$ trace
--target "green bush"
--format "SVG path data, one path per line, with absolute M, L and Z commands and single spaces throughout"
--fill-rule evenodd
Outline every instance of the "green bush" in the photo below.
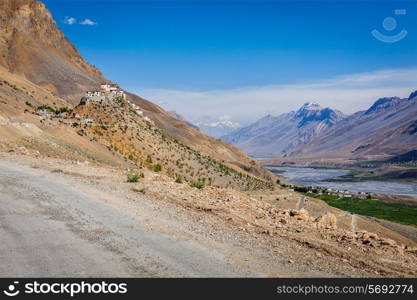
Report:
M 182 178 L 179 176 L 178 176 L 175 181 L 175 183 L 182 184 L 183 182 Z
M 146 161 L 148 164 L 152 164 L 153 161 L 152 160 L 151 156 L 149 155 L 148 154 Z
M 38 106 L 37 109 L 40 110 L 47 110 L 53 113 L 55 113 L 55 109 L 54 109 L 51 107 L 47 105 L 41 105 L 43 106 Z
M 62 107 L 60 108 L 55 111 L 55 115 L 56 113 L 57 115 L 63 113 L 68 112 L 68 108 L 64 107 Z
M 199 189 L 203 189 L 204 187 L 204 183 L 200 181 L 196 181 L 198 182 L 193 182 L 191 185 L 191 187 Z
M 139 181 L 140 176 L 137 174 L 129 174 L 127 177 L 127 182 L 131 183 L 135 183 Z
M 293 189 L 297 192 L 306 193 L 308 192 L 308 188 L 306 187 L 300 186 L 298 186 Z
M 161 165 L 159 164 L 158 164 L 154 166 L 154 171 L 156 172 L 160 172 L 162 169 Z

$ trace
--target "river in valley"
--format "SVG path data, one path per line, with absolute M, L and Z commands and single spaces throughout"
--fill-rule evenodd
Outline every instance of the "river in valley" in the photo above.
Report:
M 349 174 L 350 170 L 312 168 L 300 167 L 281 167 L 269 166 L 268 169 L 284 177 L 288 181 L 297 184 L 309 186 L 319 186 L 333 189 L 346 190 L 354 193 L 361 192 L 384 194 L 394 194 L 411 196 L 417 198 L 417 184 L 407 183 L 403 183 L 388 181 L 374 181 L 352 182 L 333 182 L 328 180 L 340 176 Z

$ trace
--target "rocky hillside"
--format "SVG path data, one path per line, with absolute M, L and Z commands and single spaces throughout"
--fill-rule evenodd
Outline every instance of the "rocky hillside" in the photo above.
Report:
M 201 153 L 212 157 L 228 166 L 254 175 L 267 180 L 271 180 L 272 174 L 268 171 L 261 167 L 259 163 L 249 157 L 243 152 L 237 148 L 223 141 L 207 136 L 199 130 L 189 126 L 185 123 L 172 117 L 169 113 L 153 103 L 136 95 L 127 93 L 129 101 L 138 105 L 155 123 L 155 125 L 168 135 L 178 140 L 182 143 Z
M 417 94 L 414 92 L 407 98 L 390 97 L 378 99 L 368 110 L 355 113 L 337 124 L 324 134 L 314 140 L 308 145 L 298 150 L 295 155 L 299 156 L 349 158 L 374 159 L 378 159 L 395 155 L 402 154 L 408 151 L 415 150 L 417 143 Z
M 395 156 L 387 160 L 386 161 L 386 162 L 391 163 L 404 163 L 417 162 L 417 150 L 412 150 L 408 152 L 400 155 Z M 417 148 L 417 145 L 416 146 Z
M 97 86 L 104 80 L 101 72 L 84 60 L 78 51 L 67 39 L 59 29 L 53 18 L 43 3 L 32 0 L 1 0 L 0 5 L 0 53 L 0 64 L 12 73 L 18 74 L 39 85 L 51 91 L 57 95 L 73 103 L 77 103 L 82 94 L 87 90 Z
M 332 127 L 345 117 L 341 112 L 327 108 L 323 108 L 317 104 L 308 102 L 303 105 L 299 110 L 277 116 L 276 117 L 269 115 L 250 125 L 223 137 L 224 140 L 238 147 L 251 155 L 258 157 L 264 157 L 285 156 L 290 154 L 299 147 L 306 145 L 314 138 Z
M 175 111 L 168 111 L 169 115 L 175 119 L 179 121 L 183 122 L 187 125 L 196 129 L 199 130 L 199 127 L 193 124 L 186 119 L 186 118 Z
M 249 190 L 272 187 L 273 186 L 264 180 L 256 178 L 247 172 L 234 169 L 215 159 L 191 148 L 161 130 L 152 119 L 142 114 L 139 107 L 120 97 L 111 101 L 97 102 L 90 101 L 83 105 L 77 106 L 66 120 L 71 120 L 71 126 L 76 129 L 79 136 L 85 136 L 105 146 L 121 155 L 141 168 L 146 168 L 158 173 L 164 173 L 180 183 L 184 181 L 194 184 L 201 184 L 207 186 L 228 187 L 239 189 Z
M 8 127 L 0 128 L 0 134 L 8 132 L 8 137 L 15 143 L 20 143 L 23 137 L 28 138 L 17 124 L 25 123 L 36 128 L 39 135 L 30 137 L 29 146 L 35 149 L 40 140 L 33 140 L 48 137 L 47 141 L 42 140 L 41 144 L 50 143 L 52 139 L 59 138 L 53 141 L 54 146 L 48 150 L 49 155 L 53 155 L 53 149 L 57 143 L 65 143 L 65 149 L 56 146 L 56 155 L 61 154 L 79 158 L 75 153 L 83 153 L 88 156 L 120 163 L 120 159 L 126 164 L 124 156 L 114 149 L 109 149 L 91 138 L 77 134 L 77 128 L 68 127 L 64 121 L 48 116 L 36 116 L 36 111 L 39 106 L 47 107 L 54 111 L 64 108 L 70 110 L 79 103 L 86 91 L 98 88 L 100 83 L 105 81 L 101 73 L 82 58 L 79 53 L 58 28 L 50 13 L 41 2 L 30 0 L 5 0 L 0 3 L 0 46 L 2 53 L 0 60 L 0 79 L 4 85 L 0 89 L 1 108 L 0 113 Z M 177 141 L 199 155 L 215 160 L 234 173 L 245 174 L 266 181 L 271 181 L 274 176 L 238 149 L 224 142 L 206 136 L 198 130 L 175 118 L 158 106 L 138 96 L 127 93 L 127 99 L 139 106 L 152 119 L 154 126 L 160 134 Z M 107 116 L 94 116 L 97 121 Z M 89 149 L 89 154 L 85 154 L 85 149 Z M 166 146 L 163 142 L 159 147 Z M 132 160 L 128 164 L 137 162 Z

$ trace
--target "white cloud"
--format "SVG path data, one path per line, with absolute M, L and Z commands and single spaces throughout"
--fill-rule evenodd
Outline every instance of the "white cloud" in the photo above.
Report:
M 93 21 L 92 20 L 87 18 L 88 19 L 86 19 L 78 24 L 83 25 L 93 26 L 98 24 L 97 23 Z
M 77 24 L 77 19 L 73 17 L 69 17 L 67 15 L 64 19 L 64 23 L 68 25 L 70 25 Z M 86 25 L 91 26 L 97 25 L 97 22 L 95 22 L 88 18 L 87 18 L 83 21 L 78 23 L 78 24 L 82 25 Z
M 407 97 L 411 92 L 417 89 L 417 68 L 411 69 L 382 70 L 366 73 L 346 75 L 312 82 L 302 82 L 295 84 L 259 86 L 246 87 L 226 90 L 195 91 L 139 88 L 138 93 L 142 96 L 152 101 L 161 103 L 164 108 L 170 110 L 175 110 L 186 117 L 189 121 L 195 122 L 208 117 L 217 118 L 228 115 L 228 119 L 243 122 L 253 121 L 267 114 L 276 115 L 298 109 L 304 103 L 308 101 L 318 102 L 322 106 L 334 108 L 346 113 L 352 113 L 356 111 L 366 109 L 378 98 L 389 96 Z
M 77 21 L 75 18 L 66 16 L 64 19 L 64 23 L 68 25 L 72 25 L 76 23 Z

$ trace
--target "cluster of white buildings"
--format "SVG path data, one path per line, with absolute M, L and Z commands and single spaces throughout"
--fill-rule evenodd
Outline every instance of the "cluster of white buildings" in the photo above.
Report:
M 329 188 L 324 187 L 320 186 L 307 186 L 304 188 L 307 188 L 306 193 L 312 194 L 325 195 L 332 195 L 337 196 L 343 198 L 356 198 L 365 199 L 369 197 L 370 193 L 364 192 L 359 192 L 353 193 L 349 191 Z M 296 190 L 298 186 L 292 185 L 294 184 L 290 184 L 286 186 L 288 187 L 290 191 L 296 191 Z
M 47 109 L 37 109 L 36 112 L 37 115 L 40 116 L 48 117 L 53 118 L 65 118 L 69 115 L 68 114 L 67 112 L 55 113 Z
M 126 101 L 126 96 L 123 90 L 120 89 L 118 85 L 114 84 L 105 83 L 100 85 L 100 89 L 98 90 L 90 91 L 86 92 L 86 96 L 81 99 L 81 104 L 84 104 L 89 101 L 100 102 L 108 100 L 113 100 L 116 98 L 122 98 Z
M 144 113 L 140 108 L 140 107 L 136 105 L 137 104 L 130 102 L 128 99 L 127 101 L 134 111 L 134 112 L 140 116 L 142 116 L 145 121 L 153 123 L 153 122 L 149 117 L 145 116 L 144 117 Z
M 101 84 L 100 88 L 102 88 L 100 89 L 106 92 L 115 92 L 120 90 L 120 88 L 115 84 L 110 84 L 104 83 L 106 84 Z
M 94 123 L 94 120 L 89 118 L 84 118 L 77 114 L 76 116 L 75 114 L 75 119 L 79 120 L 81 124 L 85 124 L 90 125 Z
M 86 92 L 86 96 L 81 99 L 80 105 L 84 105 L 90 101 L 97 102 L 112 101 L 118 98 L 123 98 L 132 108 L 135 113 L 143 118 L 145 121 L 153 123 L 153 122 L 149 117 L 145 116 L 143 112 L 140 107 L 126 99 L 126 95 L 122 89 L 116 84 L 105 83 L 100 85 L 100 90 L 90 91 Z
M 321 188 L 322 190 L 318 192 L 319 195 L 323 195 L 325 194 L 330 195 L 334 195 L 340 197 L 351 198 L 355 197 L 354 198 L 366 199 L 368 197 L 369 193 L 363 192 L 352 193 L 352 192 L 345 190 L 341 190 L 329 188 Z M 312 193 L 312 191 L 308 191 L 308 193 Z M 315 187 L 318 189 L 320 189 L 320 187 Z
M 128 100 L 127 102 L 128 102 L 135 112 L 137 114 L 141 116 L 143 116 L 144 113 L 143 112 L 140 108 L 140 107 L 133 103 Z
M 352 195 L 349 191 L 345 190 L 334 190 L 330 188 L 326 190 L 327 194 L 330 195 L 336 195 L 340 197 L 342 197 L 351 198 L 352 196 Z

